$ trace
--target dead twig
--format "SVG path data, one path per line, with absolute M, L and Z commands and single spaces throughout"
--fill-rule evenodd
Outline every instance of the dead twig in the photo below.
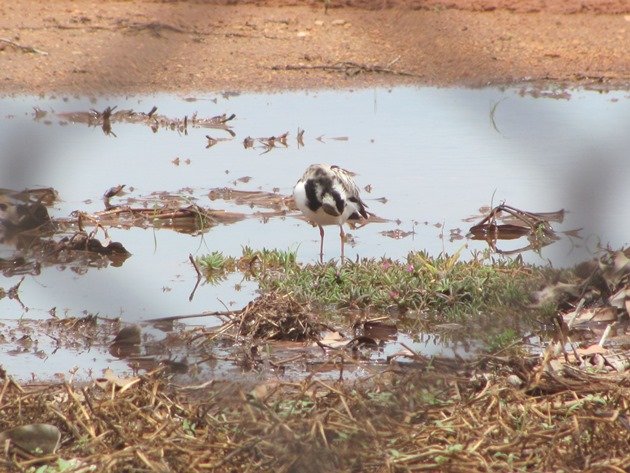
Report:
M 406 71 L 395 70 L 385 66 L 360 64 L 358 63 L 347 61 L 326 65 L 296 65 L 272 66 L 270 70 L 283 70 L 287 71 L 306 70 L 323 70 L 329 72 L 341 72 L 349 76 L 355 76 L 361 73 L 378 73 L 412 77 L 421 77 L 420 75 Z M 389 64 L 392 64 L 397 61 L 395 60 Z
M 32 53 L 34 53 L 44 55 L 48 55 L 48 53 L 30 46 L 24 46 L 5 38 L 0 38 L 0 42 L 8 44 L 12 46 L 25 52 Z
M 189 254 L 189 259 L 194 268 L 196 272 L 198 280 L 199 279 L 201 279 L 202 275 L 192 255 L 193 254 Z
M 192 300 L 202 278 L 202 274 L 197 265 L 194 258 L 193 258 L 192 254 L 189 254 L 189 259 L 195 270 L 197 275 L 197 278 L 196 283 L 189 297 L 189 301 L 193 301 Z

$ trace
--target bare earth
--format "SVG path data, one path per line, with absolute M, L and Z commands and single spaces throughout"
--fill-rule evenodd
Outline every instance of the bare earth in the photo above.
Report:
M 22 0 L 0 2 L 0 93 L 121 93 L 272 90 L 311 88 L 364 87 L 378 85 L 412 84 L 441 86 L 527 83 L 568 86 L 580 85 L 627 89 L 630 85 L 630 0 L 331 0 L 327 14 L 322 1 L 278 0 L 181 2 L 86 0 Z

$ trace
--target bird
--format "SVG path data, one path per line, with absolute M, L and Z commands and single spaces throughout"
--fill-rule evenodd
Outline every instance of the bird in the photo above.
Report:
M 323 262 L 323 251 L 324 231 L 323 226 L 330 225 L 339 225 L 341 242 L 341 260 L 344 261 L 344 251 L 345 233 L 342 225 L 350 219 L 355 220 L 362 218 L 368 219 L 367 206 L 360 197 L 359 190 L 352 177 L 352 173 L 338 166 L 320 163 L 310 165 L 302 176 L 297 182 L 293 190 L 293 197 L 297 207 L 309 221 L 318 226 L 320 231 L 320 262 Z

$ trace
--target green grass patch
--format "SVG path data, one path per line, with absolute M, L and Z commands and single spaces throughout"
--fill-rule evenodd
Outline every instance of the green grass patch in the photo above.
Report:
M 272 269 L 283 269 L 288 270 L 297 267 L 297 251 L 286 251 L 275 249 L 269 249 L 255 250 L 247 246 L 243 247 L 243 253 L 239 263 L 239 267 L 256 272 L 261 269 L 265 270 Z
M 297 264 L 295 251 L 267 250 L 255 250 L 245 247 L 240 258 L 226 257 L 217 251 L 198 260 L 209 281 L 223 277 L 230 271 L 240 271 L 248 278 L 256 280 L 263 295 L 287 296 L 298 303 L 308 304 L 330 323 L 348 324 L 347 315 L 360 313 L 365 317 L 388 315 L 400 331 L 413 335 L 419 333 L 436 333 L 444 340 L 464 341 L 476 338 L 482 340 L 490 351 L 498 351 L 518 345 L 519 338 L 534 318 L 545 320 L 556 309 L 543 305 L 536 309 L 531 308 L 531 293 L 549 278 L 549 270 L 509 260 L 492 260 L 480 253 L 465 261 L 460 259 L 459 254 L 431 256 L 424 252 L 411 252 L 402 261 L 384 258 L 321 264 Z
M 232 257 L 225 257 L 222 252 L 215 251 L 211 253 L 196 259 L 197 264 L 200 268 L 209 283 L 216 284 L 226 279 L 226 274 L 236 271 L 237 267 L 237 260 Z
M 516 311 L 521 312 L 528 304 L 532 289 L 543 280 L 543 272 L 535 268 L 518 263 L 506 261 L 490 263 L 479 255 L 468 261 L 461 261 L 458 255 L 432 257 L 423 252 L 412 252 L 402 261 L 387 259 L 363 259 L 357 262 L 347 262 L 340 266 L 331 263 L 288 267 L 283 271 L 266 272 L 258 277 L 262 291 L 276 291 L 291 295 L 300 301 L 312 303 L 324 308 L 372 309 L 378 311 L 419 312 L 437 322 L 466 322 L 471 319 Z
M 289 270 L 297 267 L 296 259 L 298 254 L 294 251 L 285 251 L 274 249 L 269 249 L 255 250 L 245 245 L 242 251 L 242 256 L 238 258 L 223 255 L 221 251 L 215 251 L 211 253 L 197 258 L 196 262 L 203 272 L 208 282 L 215 284 L 224 280 L 227 274 L 238 271 L 242 272 L 247 278 L 257 277 L 269 270 Z

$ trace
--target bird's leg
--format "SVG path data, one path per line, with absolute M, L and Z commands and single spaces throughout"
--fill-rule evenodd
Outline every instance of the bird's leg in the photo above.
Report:
M 323 263 L 323 250 L 324 234 L 324 230 L 322 226 L 321 225 L 317 225 L 319 226 L 320 234 L 320 262 Z
M 341 261 L 343 264 L 344 260 L 344 249 L 345 237 L 345 233 L 341 224 L 340 226 L 340 230 L 341 250 Z

